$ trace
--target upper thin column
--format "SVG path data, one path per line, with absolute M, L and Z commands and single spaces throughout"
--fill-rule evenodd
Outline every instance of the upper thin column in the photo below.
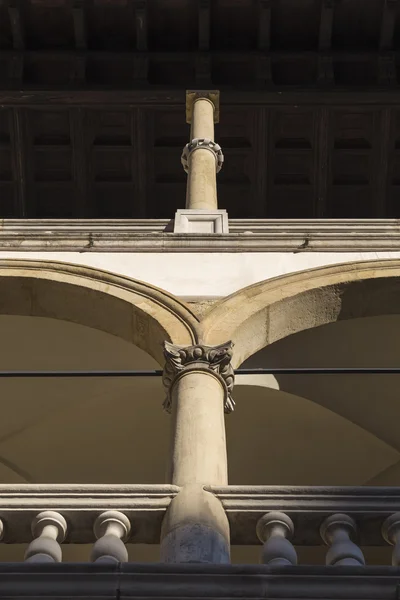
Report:
M 186 98 L 186 112 L 187 122 L 191 124 L 191 141 L 185 146 L 182 156 L 182 163 L 188 175 L 187 185 L 186 204 L 187 209 L 218 210 L 216 174 L 222 168 L 223 158 L 221 147 L 214 140 L 214 123 L 218 122 L 219 114 L 219 91 L 188 91 Z

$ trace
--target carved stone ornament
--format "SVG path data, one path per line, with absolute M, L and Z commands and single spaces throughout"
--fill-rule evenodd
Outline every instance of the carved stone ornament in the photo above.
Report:
M 217 173 L 222 169 L 224 158 L 221 147 L 215 142 L 209 139 L 205 139 L 195 138 L 184 147 L 183 152 L 181 158 L 181 162 L 184 169 L 187 174 L 189 170 L 189 157 L 191 153 L 198 149 L 204 149 L 208 150 L 213 153 L 216 161 L 216 171 Z
M 172 402 L 170 392 L 172 383 L 177 375 L 182 372 L 189 369 L 206 367 L 218 375 L 223 381 L 225 389 L 225 398 L 224 403 L 225 413 L 233 412 L 235 404 L 232 396 L 232 392 L 234 384 L 234 372 L 231 363 L 233 343 L 231 342 L 216 346 L 211 346 L 199 345 L 186 347 L 174 345 L 165 341 L 164 354 L 166 361 L 163 376 L 163 384 L 167 391 L 167 397 L 163 405 L 164 408 L 167 412 L 171 412 L 171 404 Z

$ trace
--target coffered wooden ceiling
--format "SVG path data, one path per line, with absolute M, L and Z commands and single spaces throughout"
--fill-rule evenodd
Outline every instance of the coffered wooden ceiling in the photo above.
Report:
M 39 218 L 172 218 L 177 207 L 184 207 L 186 176 L 180 164 L 180 152 L 190 136 L 184 112 L 185 88 L 221 89 L 221 121 L 215 134 L 225 153 L 225 165 L 218 177 L 220 207 L 227 208 L 230 217 L 310 218 L 315 217 L 359 218 L 400 217 L 400 91 L 398 85 L 400 58 L 400 0 L 20 0 L 0 0 L 0 216 Z

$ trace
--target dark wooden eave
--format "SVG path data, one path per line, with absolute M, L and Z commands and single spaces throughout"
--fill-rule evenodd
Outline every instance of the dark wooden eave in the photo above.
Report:
M 184 205 L 186 177 L 180 165 L 180 153 L 190 134 L 184 119 L 185 88 L 220 88 L 222 96 L 221 122 L 216 134 L 226 156 L 225 167 L 218 177 L 220 206 L 228 209 L 231 218 L 396 217 L 400 215 L 398 163 L 400 155 L 399 96 L 400 1 L 395 0 L 169 0 L 0 0 L 0 217 L 75 218 L 172 218 L 176 209 Z

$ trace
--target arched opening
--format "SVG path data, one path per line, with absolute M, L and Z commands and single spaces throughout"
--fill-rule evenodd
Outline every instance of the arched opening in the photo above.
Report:
M 397 485 L 400 480 L 400 445 L 397 438 L 399 375 L 296 375 L 238 376 L 235 388 L 236 413 L 227 418 L 227 440 L 231 484 L 266 485 Z M 398 334 L 400 323 L 400 274 L 398 261 L 386 261 L 332 267 L 275 279 L 244 290 L 224 301 L 207 315 L 209 339 L 231 338 L 237 343 L 236 365 L 247 367 L 399 367 Z M 366 551 L 370 564 L 388 564 L 388 548 L 380 548 Z M 256 560 L 259 548 L 235 548 L 233 554 L 239 561 Z M 323 562 L 324 549 L 302 550 L 301 562 Z M 220 319 L 217 327 L 217 313 Z
M 151 286 L 107 273 L 63 264 L 42 262 L 0 261 L 0 369 L 13 371 L 114 370 L 159 370 L 163 362 L 163 340 L 189 345 L 197 341 L 196 318 L 185 306 L 172 296 Z M 161 378 L 94 378 L 0 379 L 0 393 L 2 413 L 0 428 L 0 483 L 139 484 L 159 484 L 164 482 L 169 433 L 169 417 L 162 409 L 164 394 Z M 65 544 L 64 560 L 88 560 L 88 547 Z M 132 552 L 136 560 L 157 560 L 157 548 L 135 545 Z M 23 547 L 17 543 L 10 546 L 0 545 L 4 560 L 20 560 L 23 555 Z
M 163 391 L 160 378 L 94 378 L 0 379 L 3 416 L 0 425 L 0 482 L 7 483 L 158 483 L 165 481 L 164 466 L 168 437 L 168 418 L 162 409 Z M 52 371 L 159 369 L 158 363 L 138 347 L 112 335 L 84 326 L 48 318 L 0 315 L 0 362 L 2 370 Z M 149 431 L 158 439 L 157 447 L 149 442 Z
M 400 481 L 400 447 L 397 430 L 399 414 L 398 390 L 400 375 L 283 375 L 269 376 L 257 375 L 252 385 L 251 377 L 239 376 L 235 390 L 237 413 L 226 419 L 231 484 L 344 486 L 365 485 L 398 486 Z M 251 368 L 298 367 L 399 367 L 398 333 L 400 326 L 400 315 L 383 315 L 337 322 L 293 334 L 268 346 L 248 359 L 243 366 Z M 323 564 L 325 551 L 324 547 L 298 548 L 301 563 Z M 387 564 L 390 559 L 390 550 L 386 547 L 362 548 L 369 564 Z M 233 555 L 238 561 L 257 560 L 259 547 L 233 548 Z
M 148 284 L 100 270 L 71 264 L 46 261 L 29 261 L 9 259 L 0 261 L 0 314 L 10 315 L 46 317 L 80 324 L 109 333 L 136 345 L 163 365 L 163 342 L 167 340 L 186 345 L 196 343 L 198 336 L 198 319 L 183 302 L 166 292 Z

